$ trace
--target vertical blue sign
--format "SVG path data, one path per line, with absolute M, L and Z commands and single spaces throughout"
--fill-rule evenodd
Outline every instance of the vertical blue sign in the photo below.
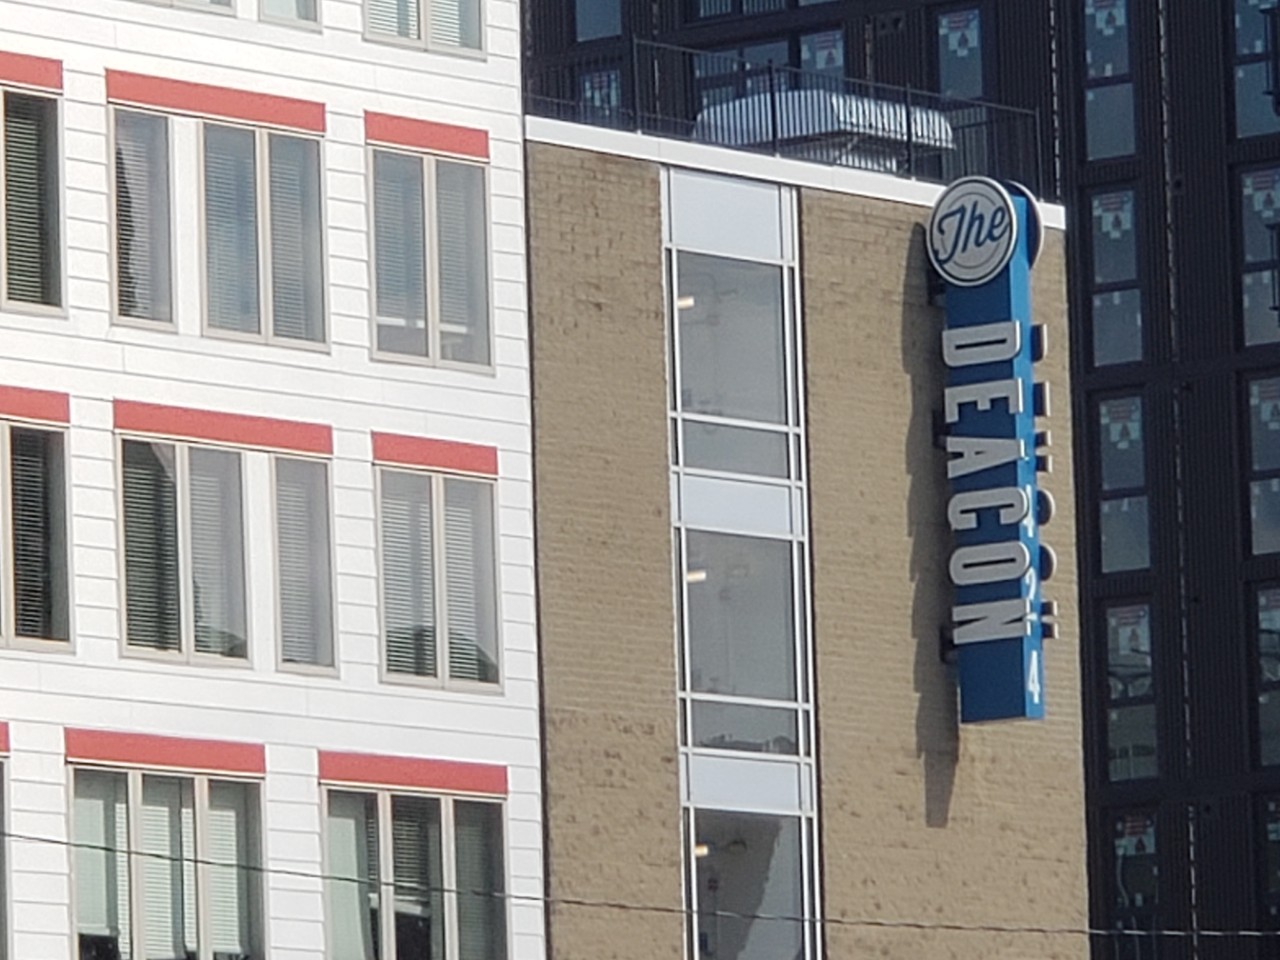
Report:
M 954 587 L 953 634 L 957 650 L 962 722 L 1044 717 L 1041 579 L 1052 570 L 1048 552 L 1040 545 L 1039 526 L 1049 502 L 1038 492 L 1035 420 L 1043 389 L 1034 382 L 1034 329 L 1031 321 L 1030 270 L 1040 244 L 1040 224 L 1034 201 L 1019 188 L 1015 197 L 1002 185 L 984 178 L 966 178 L 951 185 L 938 201 L 929 224 L 929 255 L 947 283 L 943 355 L 948 371 L 944 402 L 951 497 L 947 517 L 955 539 L 948 570 Z

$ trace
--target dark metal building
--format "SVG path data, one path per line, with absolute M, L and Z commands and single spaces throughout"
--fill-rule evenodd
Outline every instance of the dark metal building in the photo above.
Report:
M 536 0 L 527 7 L 528 93 L 531 112 L 717 141 L 709 112 L 781 89 L 822 87 L 814 76 L 829 76 L 846 93 L 942 112 L 958 132 L 948 160 L 934 156 L 928 128 L 910 120 L 834 152 L 814 152 L 815 120 L 789 127 L 776 98 L 760 100 L 768 121 L 738 116 L 733 129 L 754 129 L 754 139 L 729 144 L 943 180 L 971 172 L 1024 179 L 1046 197 L 1065 196 L 1069 219 L 1082 629 L 1091 908 L 1096 958 L 1264 960 L 1280 953 L 1280 924 L 1280 19 L 1275 0 L 972 0 L 950 3 L 864 0 Z M 1039 126 L 1028 136 L 1021 110 L 1034 111 Z

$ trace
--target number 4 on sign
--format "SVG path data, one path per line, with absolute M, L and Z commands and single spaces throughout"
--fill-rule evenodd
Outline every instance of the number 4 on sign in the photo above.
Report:
M 1037 705 L 1041 703 L 1042 689 L 1040 675 L 1040 654 L 1039 650 L 1032 650 L 1028 662 L 1027 684 L 1026 689 L 1033 703 Z

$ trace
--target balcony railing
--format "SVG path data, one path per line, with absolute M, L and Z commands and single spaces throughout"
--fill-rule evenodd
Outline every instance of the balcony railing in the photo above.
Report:
M 973 173 L 1020 181 L 1041 197 L 1056 198 L 1052 180 L 1043 165 L 1038 118 L 1036 112 L 765 63 L 756 63 L 732 56 L 636 40 L 623 55 L 592 60 L 579 58 L 531 69 L 526 79 L 527 110 L 534 115 L 646 133 L 943 183 Z

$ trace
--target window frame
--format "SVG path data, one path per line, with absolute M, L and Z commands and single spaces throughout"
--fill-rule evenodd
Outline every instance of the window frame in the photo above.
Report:
M 40 317 L 65 319 L 69 317 L 67 290 L 68 284 L 66 210 L 66 136 L 63 92 L 6 81 L 0 84 L 0 312 Z M 5 134 L 3 121 L 5 100 L 9 93 L 45 99 L 54 102 L 55 130 L 57 139 L 55 164 L 58 181 L 56 186 L 58 270 L 56 279 L 59 293 L 57 305 L 46 304 L 12 299 L 8 294 L 7 255 L 7 201 L 4 171 L 6 152 Z
M 208 898 L 210 858 L 208 852 L 209 787 L 211 782 L 252 785 L 254 798 L 249 807 L 252 812 L 256 836 L 251 838 L 258 854 L 257 863 L 239 868 L 258 873 L 257 891 L 251 902 L 255 903 L 257 934 L 264 941 L 255 946 L 266 952 L 270 924 L 266 859 L 266 776 L 210 770 L 117 764 L 103 761 L 68 761 L 66 767 L 70 774 L 68 780 L 66 822 L 69 828 L 70 939 L 78 955 L 77 850 L 75 817 L 76 777 L 80 771 L 124 776 L 126 785 L 127 846 L 124 852 L 128 862 L 129 895 L 128 929 L 132 943 L 145 943 L 145 918 L 139 908 L 143 887 L 141 866 L 148 856 L 137 841 L 137 826 L 141 821 L 143 778 L 148 776 L 190 781 L 192 790 L 194 854 L 197 945 L 196 960 L 212 960 L 214 954 L 207 930 L 209 913 Z
M 340 674 L 337 580 L 337 561 L 335 541 L 335 509 L 332 458 L 293 451 L 269 451 L 269 510 L 271 518 L 271 545 L 273 588 L 273 620 L 275 636 L 275 669 L 280 672 L 337 678 Z M 280 459 L 295 460 L 319 464 L 324 468 L 326 493 L 324 504 L 328 519 L 329 592 L 331 625 L 330 652 L 331 663 L 327 665 L 302 663 L 285 660 L 283 642 L 283 591 L 281 583 L 281 566 L 279 554 L 279 518 L 277 494 L 277 464 Z M 246 568 L 251 551 L 246 540 Z
M 496 696 L 504 694 L 507 678 L 504 651 L 504 630 L 502 597 L 498 486 L 496 477 L 379 461 L 374 461 L 374 467 L 379 680 L 384 683 Z M 431 506 L 431 531 L 437 676 L 423 676 L 390 670 L 387 646 L 385 583 L 385 539 L 383 533 L 383 478 L 388 471 L 421 476 L 430 482 Z M 445 515 L 445 484 L 446 480 L 462 480 L 491 487 L 494 627 L 495 657 L 498 678 L 493 683 L 452 677 L 449 668 L 447 560 L 443 519 Z
M 76 648 L 75 611 L 71 540 L 72 510 L 70 474 L 70 430 L 68 424 L 0 416 L 0 544 L 4 544 L 0 551 L 0 649 L 33 650 L 48 652 L 74 653 Z M 13 530 L 13 509 L 11 447 L 11 432 L 13 428 L 34 430 L 57 434 L 62 438 L 63 478 L 62 504 L 64 513 L 65 540 L 62 550 L 66 579 L 66 602 L 67 640 L 19 636 L 16 627 L 16 601 L 13 581 L 14 559 L 10 538 Z
M 375 960 L 395 960 L 395 937 L 385 938 L 386 927 L 394 927 L 394 855 L 386 855 L 393 850 L 392 802 L 394 797 L 434 800 L 440 804 L 441 879 L 445 919 L 443 960 L 457 960 L 458 942 L 458 901 L 455 803 L 461 801 L 498 807 L 502 825 L 501 850 L 503 858 L 503 911 L 505 915 L 505 959 L 510 960 L 512 953 L 512 920 L 510 828 L 507 798 L 499 795 L 466 793 L 459 791 L 323 780 L 320 784 L 321 794 L 322 873 L 326 880 L 324 895 L 325 958 L 333 957 L 334 926 L 329 909 L 329 882 L 346 878 L 334 877 L 331 866 L 330 801 L 333 793 L 354 794 L 374 798 L 377 812 L 378 870 L 377 886 L 381 949 Z
M 147 106 L 137 106 L 116 101 L 108 101 L 107 145 L 109 166 L 108 181 L 109 266 L 111 295 L 110 320 L 112 324 L 168 333 L 178 333 L 179 293 L 177 281 L 178 247 L 175 224 L 174 172 L 177 160 L 173 122 L 177 115 Z M 117 215 L 117 188 L 116 117 L 119 112 L 143 114 L 162 118 L 166 123 L 169 184 L 169 244 L 171 319 L 167 321 L 127 316 L 120 311 L 119 248 L 120 226 Z M 203 191 L 203 178 L 201 174 L 201 188 Z
M 1107 783 L 1114 786 L 1135 783 L 1149 784 L 1163 776 L 1164 761 L 1159 723 L 1160 695 L 1160 664 L 1158 650 L 1157 612 L 1151 593 L 1131 593 L 1106 597 L 1098 601 L 1098 635 L 1103 641 L 1098 644 L 1099 674 L 1102 679 L 1099 692 L 1100 724 L 1103 734 L 1100 744 Z M 1109 619 L 1113 612 L 1138 607 L 1146 607 L 1150 666 L 1150 688 L 1145 694 L 1114 697 L 1111 691 L 1111 658 L 1109 628 Z M 1111 777 L 1112 749 L 1110 714 L 1113 710 L 1150 706 L 1156 710 L 1156 720 L 1152 730 L 1155 743 L 1154 761 L 1156 772 L 1147 776 L 1115 778 Z
M 197 115 L 198 130 L 196 137 L 198 193 L 196 210 L 200 331 L 201 336 L 216 340 L 284 347 L 312 353 L 331 353 L 332 346 L 331 296 L 329 292 L 327 190 L 324 135 L 294 128 L 252 123 L 236 119 Z M 206 134 L 210 125 L 248 131 L 254 138 L 255 199 L 260 330 L 255 334 L 216 327 L 210 323 L 209 306 L 207 191 Z M 275 320 L 272 298 L 274 278 L 271 254 L 271 214 L 269 145 L 272 134 L 316 142 L 318 146 L 318 203 L 321 277 L 319 287 L 322 300 L 320 319 L 323 326 L 323 337 L 315 341 L 278 335 L 274 332 Z
M 402 49 L 461 57 L 470 60 L 484 61 L 488 59 L 487 31 L 488 23 L 485 0 L 475 0 L 478 8 L 480 45 L 476 48 L 435 43 L 431 39 L 430 0 L 410 0 L 417 5 L 421 37 L 407 38 L 372 30 L 370 0 L 362 0 L 362 36 L 364 40 Z
M 254 622 L 253 552 L 248 504 L 252 493 L 245 456 L 252 451 L 237 446 L 183 437 L 116 430 L 114 475 L 117 523 L 119 648 L 121 657 L 163 662 L 247 670 L 256 669 Z M 191 578 L 190 478 L 189 455 L 192 448 L 236 454 L 240 459 L 240 480 L 245 612 L 245 657 L 230 657 L 196 651 Z M 178 542 L 179 645 L 175 650 L 161 650 L 129 643 L 128 622 L 126 525 L 123 475 L 125 442 L 173 446 L 175 453 L 175 514 Z
M 1081 4 L 1078 39 L 1078 68 L 1080 72 L 1079 107 L 1080 125 L 1079 164 L 1091 166 L 1134 159 L 1142 149 L 1141 113 L 1139 109 L 1139 90 L 1134 47 L 1132 7 L 1126 0 L 1125 36 L 1128 61 L 1128 72 L 1121 75 L 1090 78 L 1088 74 L 1088 26 Z M 1089 94 L 1099 89 L 1118 88 L 1127 85 L 1130 89 L 1132 109 L 1127 121 L 1132 126 L 1133 148 L 1126 153 L 1090 156 Z M 1073 0 L 1079 5 L 1082 0 Z
M 275 16 L 265 12 L 265 4 L 263 0 L 259 0 L 258 7 L 259 20 L 262 22 L 313 33 L 322 33 L 324 26 L 322 17 L 323 0 L 316 0 L 316 20 L 305 20 L 297 18 L 287 18 Z
M 0 960 L 8 960 L 13 957 L 12 928 L 12 851 L 11 814 L 12 802 L 9 756 L 8 750 L 0 750 Z
M 370 141 L 366 143 L 367 226 L 368 249 L 370 338 L 370 357 L 375 360 L 412 366 L 434 367 L 497 376 L 495 319 L 493 227 L 491 165 L 488 161 L 467 156 Z M 427 356 L 379 350 L 378 339 L 377 241 L 375 158 L 376 153 L 388 153 L 415 158 L 421 161 L 424 211 L 424 291 L 426 311 Z M 477 167 L 482 170 L 484 189 L 484 234 L 487 306 L 486 327 L 488 363 L 481 363 L 444 359 L 441 349 L 441 319 L 440 272 L 438 264 L 438 215 L 436 166 L 440 162 Z
M 1087 364 L 1090 370 L 1131 369 L 1150 360 L 1148 345 L 1150 318 L 1147 314 L 1148 300 L 1144 280 L 1143 220 L 1144 206 L 1139 183 L 1132 179 L 1095 186 L 1082 191 L 1081 201 L 1088 228 L 1081 231 L 1086 237 L 1087 260 L 1085 264 L 1086 279 L 1082 286 L 1088 299 L 1087 318 L 1088 335 L 1085 347 L 1088 352 Z M 1129 193 L 1132 201 L 1132 223 L 1130 228 L 1133 235 L 1134 271 L 1130 279 L 1099 282 L 1096 275 L 1095 204 L 1102 198 Z M 1138 358 L 1107 362 L 1099 362 L 1097 317 L 1094 302 L 1096 298 L 1126 293 L 1130 291 L 1137 293 L 1139 315 Z
M 1155 573 L 1157 566 L 1155 534 L 1157 526 L 1152 515 L 1154 502 L 1152 452 L 1148 439 L 1148 422 L 1151 406 L 1145 384 L 1128 387 L 1118 387 L 1097 391 L 1088 396 L 1088 434 L 1092 440 L 1090 473 L 1093 495 L 1091 509 L 1095 512 L 1096 534 L 1090 547 L 1094 562 L 1095 576 L 1106 579 Z M 1140 406 L 1139 428 L 1142 432 L 1143 485 L 1104 489 L 1102 454 L 1107 441 L 1101 419 L 1103 405 L 1111 402 L 1137 399 Z M 1103 520 L 1104 508 L 1109 504 L 1140 500 L 1146 501 L 1147 518 L 1145 531 L 1147 560 L 1144 566 L 1109 569 L 1104 568 Z
M 153 6 L 185 10 L 191 10 L 211 12 L 221 16 L 238 17 L 237 0 L 229 0 L 228 4 L 224 6 L 201 0 L 139 0 L 139 2 L 146 3 Z
M 1268 77 L 1266 83 L 1280 80 L 1280 51 L 1268 49 L 1261 52 L 1241 53 L 1239 47 L 1240 42 L 1239 29 L 1235 22 L 1238 10 L 1233 0 L 1228 0 L 1228 17 L 1226 24 L 1227 55 L 1225 63 L 1230 106 L 1227 119 L 1232 142 L 1239 143 L 1274 137 L 1280 134 L 1280 126 L 1273 130 L 1247 134 L 1241 130 L 1241 92 L 1239 88 L 1239 71 L 1262 64 Z M 1274 5 L 1270 8 L 1257 10 L 1264 18 L 1280 16 L 1280 5 Z M 1276 30 L 1269 22 L 1263 32 L 1269 47 Z M 1273 111 L 1280 100 L 1273 94 Z

